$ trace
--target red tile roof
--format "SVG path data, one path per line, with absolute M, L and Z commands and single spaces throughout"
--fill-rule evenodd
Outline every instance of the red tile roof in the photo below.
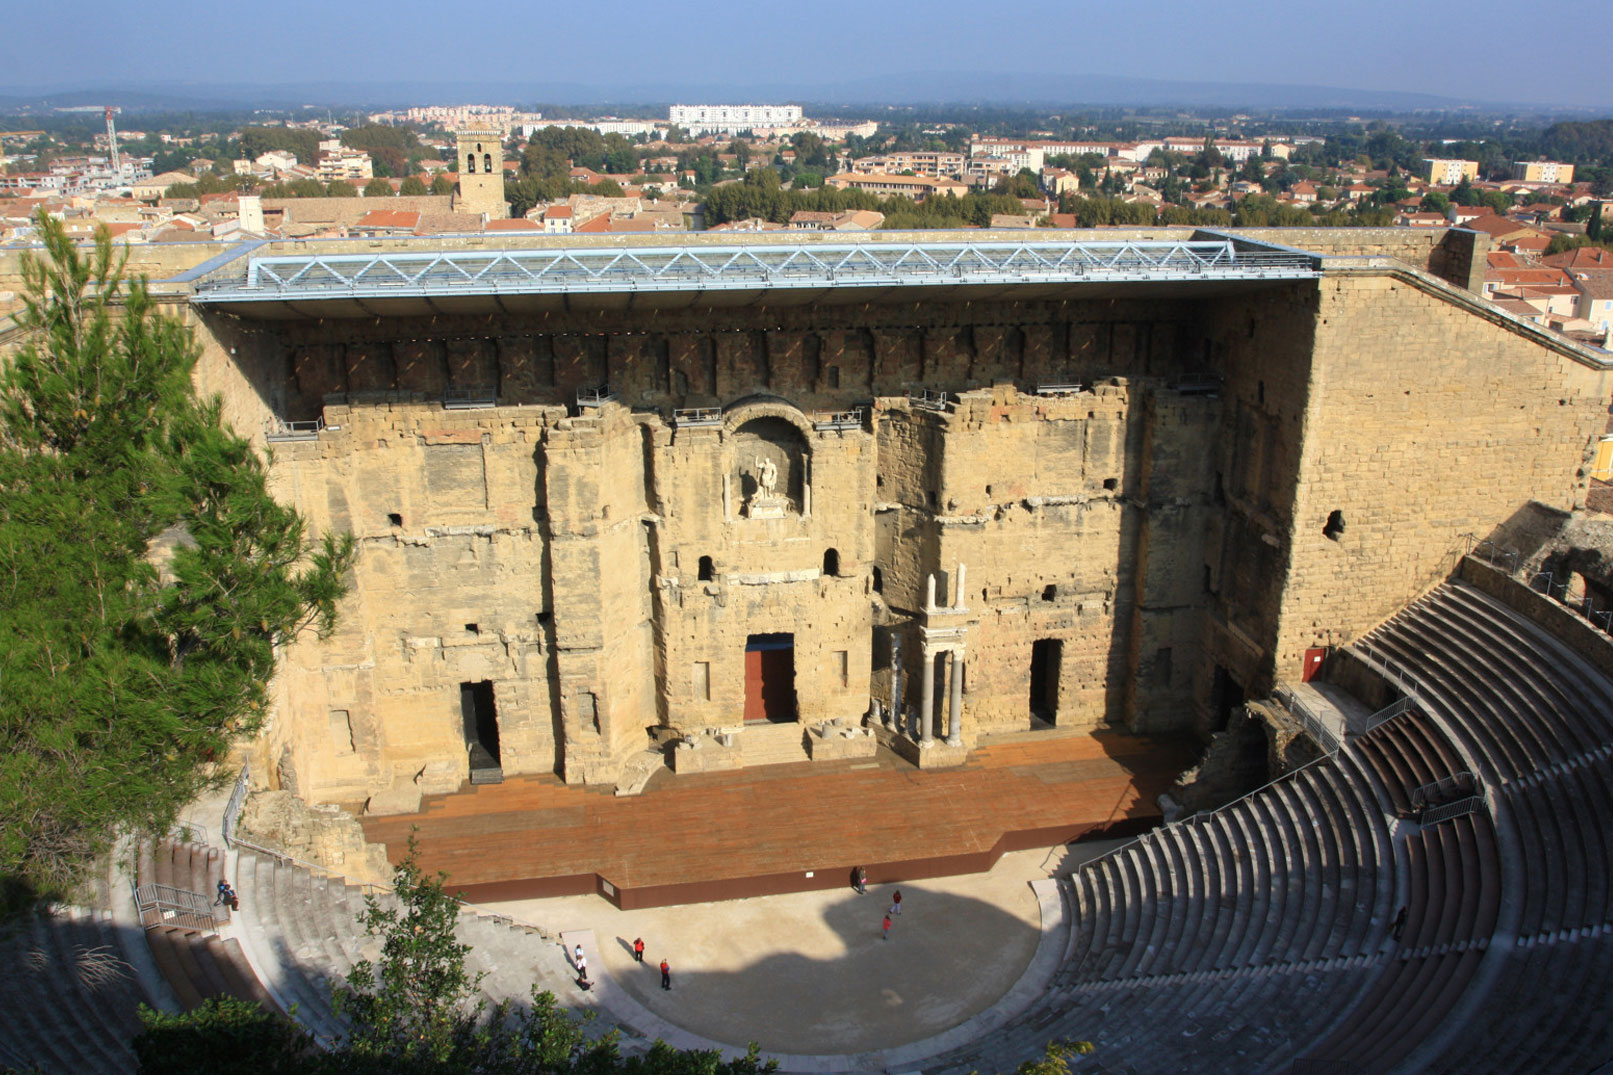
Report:
M 421 213 L 414 211 L 385 209 L 387 210 L 370 210 L 354 224 L 354 228 L 366 228 L 412 230 L 418 226 Z
M 488 221 L 485 226 L 485 231 L 532 231 L 541 232 L 545 230 L 540 222 L 524 219 L 499 219 Z

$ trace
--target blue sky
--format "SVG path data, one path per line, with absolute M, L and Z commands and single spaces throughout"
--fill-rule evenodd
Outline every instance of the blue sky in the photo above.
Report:
M 481 81 L 528 86 L 688 85 L 707 91 L 749 84 L 817 86 L 881 76 L 938 75 L 964 86 L 974 72 L 1135 77 L 1196 81 L 1318 85 L 1599 107 L 1613 115 L 1613 68 L 1597 45 L 1607 39 L 1609 5 L 1570 0 L 1545 8 L 1482 2 L 1437 9 L 1376 0 L 1298 0 L 1268 7 L 1165 0 L 1129 4 L 1034 0 L 1011 4 L 934 0 L 927 4 L 817 0 L 811 3 L 611 0 L 607 3 L 527 6 L 478 0 L 389 0 L 385 3 L 286 0 L 245 9 L 181 0 L 151 6 L 83 0 L 69 6 L 18 4 L 0 41 L 0 84 L 10 89 L 187 82 L 224 83 Z

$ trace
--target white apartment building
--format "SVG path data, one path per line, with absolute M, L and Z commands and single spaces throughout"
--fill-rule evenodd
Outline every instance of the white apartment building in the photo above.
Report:
M 673 105 L 669 112 L 669 123 L 682 127 L 697 135 L 705 133 L 733 134 L 765 127 L 779 127 L 800 123 L 803 118 L 802 107 L 791 105 L 723 105 L 693 106 Z
M 1452 186 L 1460 184 L 1464 177 L 1470 180 L 1478 179 L 1478 162 L 1456 159 L 1435 159 L 1425 158 L 1422 162 L 1425 168 L 1425 177 L 1431 184 Z

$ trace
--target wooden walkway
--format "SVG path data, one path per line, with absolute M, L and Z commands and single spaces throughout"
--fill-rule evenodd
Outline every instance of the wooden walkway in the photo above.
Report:
M 883 750 L 877 760 L 779 765 L 715 774 L 658 774 L 640 796 L 615 797 L 611 789 L 567 787 L 554 776 L 526 776 L 425 799 L 418 813 L 363 818 L 367 839 L 385 842 L 394 863 L 405 855 L 410 831 L 416 828 L 422 868 L 448 873 L 450 889 L 484 901 L 597 892 L 626 909 L 841 886 L 855 864 L 867 866 L 872 883 L 975 872 L 987 868 L 1006 851 L 1061 844 L 1092 833 L 1129 834 L 1158 820 L 1157 797 L 1197 756 L 1190 741 L 1102 731 L 1093 734 L 1045 733 L 1022 736 L 976 751 L 962 768 L 923 772 Z

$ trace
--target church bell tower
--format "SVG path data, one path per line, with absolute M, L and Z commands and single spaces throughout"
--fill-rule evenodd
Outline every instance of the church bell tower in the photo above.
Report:
M 454 212 L 484 215 L 489 219 L 502 219 L 510 214 L 504 195 L 503 147 L 501 132 L 491 128 L 472 128 L 457 131 L 458 155 L 459 193 L 454 205 Z

